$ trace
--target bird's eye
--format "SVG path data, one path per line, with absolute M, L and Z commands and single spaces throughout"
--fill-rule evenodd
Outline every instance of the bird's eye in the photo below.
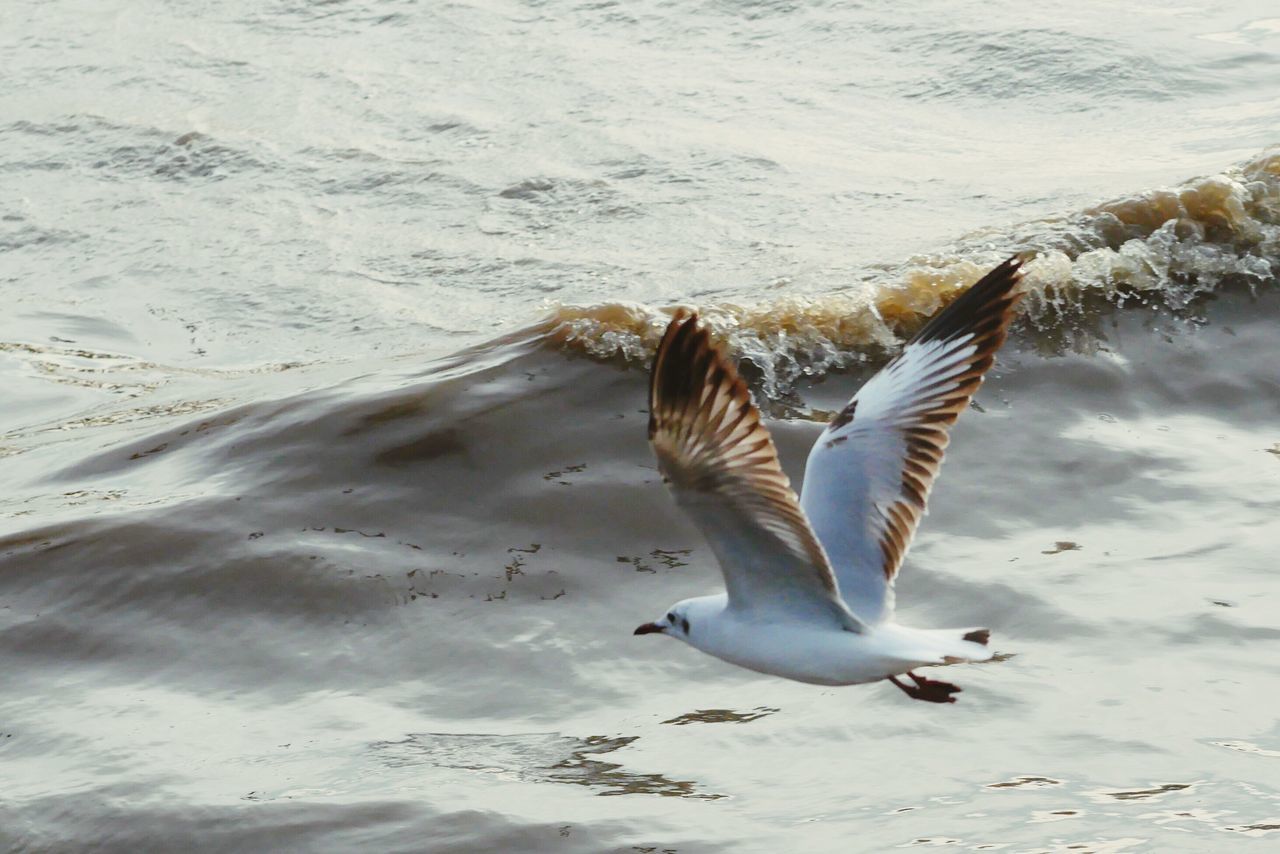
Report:
M 676 622 L 676 618 L 674 612 L 670 612 L 665 616 L 668 622 L 674 625 Z

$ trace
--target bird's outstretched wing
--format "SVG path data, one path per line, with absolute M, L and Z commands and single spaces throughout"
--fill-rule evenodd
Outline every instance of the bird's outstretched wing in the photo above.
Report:
M 778 462 L 776 450 L 745 385 L 730 362 L 714 346 L 696 314 L 681 314 L 672 319 L 656 354 L 651 375 L 649 435 L 662 475 L 680 505 L 697 523 L 720 561 L 731 609 L 752 612 L 767 620 L 770 616 L 832 622 L 855 632 L 865 628 L 843 603 L 830 564 Z
M 1014 291 L 1022 275 L 1019 258 L 1012 258 L 995 268 L 926 325 L 887 366 L 869 380 L 822 432 L 809 455 L 800 503 L 834 567 L 843 597 L 851 610 L 867 623 L 880 622 L 893 613 L 893 582 L 917 527 L 949 440 L 948 431 L 981 383 L 1003 341 L 1020 294 Z

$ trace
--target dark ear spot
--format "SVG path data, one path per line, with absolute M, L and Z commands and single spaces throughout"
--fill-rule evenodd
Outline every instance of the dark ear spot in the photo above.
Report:
M 681 618 L 681 623 L 683 631 L 686 635 L 689 634 L 690 628 L 689 622 L 687 618 Z

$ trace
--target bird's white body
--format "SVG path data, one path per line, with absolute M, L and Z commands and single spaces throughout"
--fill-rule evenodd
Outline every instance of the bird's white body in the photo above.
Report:
M 862 633 L 804 619 L 789 618 L 785 611 L 769 610 L 759 614 L 732 609 L 724 593 L 682 601 L 671 609 L 678 620 L 666 633 L 710 655 L 743 668 L 811 684 L 834 686 L 874 682 L 924 666 L 988 660 L 994 655 L 988 647 L 962 638 L 976 629 L 921 630 L 886 621 Z M 686 633 L 681 627 L 681 619 L 687 620 L 691 630 Z
M 701 528 L 722 569 L 726 593 L 679 602 L 660 620 L 640 626 L 635 634 L 665 633 L 719 659 L 756 671 L 820 685 L 845 685 L 888 679 L 915 699 L 952 703 L 959 687 L 912 674 L 913 668 L 991 659 L 987 629 L 919 630 L 894 622 L 894 582 L 939 469 L 951 425 L 968 404 L 1003 341 L 1017 298 L 1020 260 L 1011 259 L 990 272 L 921 330 L 885 368 L 871 378 L 819 435 L 808 458 L 803 493 L 797 497 L 779 464 L 775 447 L 741 378 L 714 346 L 695 314 L 673 318 L 654 359 L 650 395 L 650 438 L 663 476 L 679 504 Z M 908 674 L 915 688 L 896 679 Z

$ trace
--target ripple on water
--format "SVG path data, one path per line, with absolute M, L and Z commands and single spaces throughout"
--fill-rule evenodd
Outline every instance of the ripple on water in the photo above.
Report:
M 638 740 L 637 736 L 614 737 L 596 736 L 580 738 L 553 733 L 514 734 L 509 735 L 489 734 L 420 733 L 407 735 L 403 740 L 380 742 L 372 746 L 386 765 L 397 768 L 420 766 L 494 775 L 523 782 L 577 785 L 597 790 L 596 794 L 610 796 L 640 794 L 707 800 L 721 799 L 726 795 L 701 791 L 694 781 L 672 779 L 660 773 L 638 773 L 625 770 L 621 763 L 606 761 L 602 757 L 624 748 Z
M 714 709 L 698 710 L 680 715 L 661 723 L 679 726 L 693 724 L 728 723 L 748 723 L 768 716 L 777 712 L 781 709 L 768 707 L 757 707 L 747 712 L 737 712 L 727 709 Z

